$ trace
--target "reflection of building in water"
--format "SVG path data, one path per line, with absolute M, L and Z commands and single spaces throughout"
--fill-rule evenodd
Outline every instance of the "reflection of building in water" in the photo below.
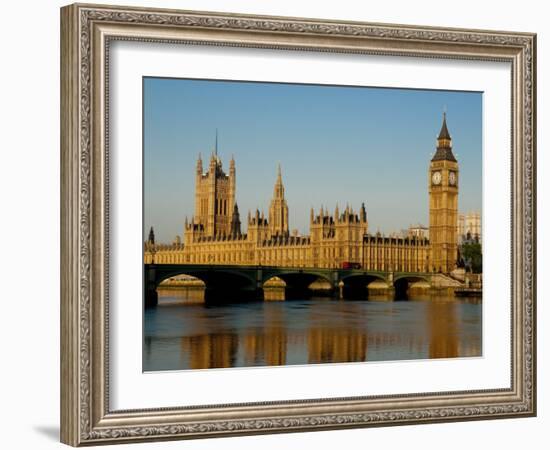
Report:
M 459 214 L 458 219 L 458 241 L 460 245 L 465 241 L 477 241 L 482 242 L 481 215 L 479 211 L 475 211 L 464 214 L 464 213 Z
M 238 345 L 238 335 L 229 333 L 215 333 L 181 337 L 180 346 L 182 355 L 189 358 L 189 368 L 194 369 L 219 368 L 235 367 Z
M 400 332 L 395 332 L 377 331 L 368 333 L 368 345 L 371 355 L 376 355 L 372 358 L 376 360 L 380 359 L 375 356 L 389 349 L 394 348 L 406 348 L 410 356 L 411 355 L 421 355 L 426 343 L 424 336 L 420 333 L 415 334 Z
M 435 358 L 474 357 L 481 356 L 480 300 L 468 299 L 461 301 L 443 296 L 431 296 L 429 300 L 374 304 L 366 302 L 340 302 L 320 299 L 302 302 L 257 303 L 251 308 L 248 304 L 234 309 L 230 317 L 214 308 L 178 306 L 156 308 L 157 317 L 165 319 L 155 321 L 146 327 L 154 333 L 144 338 L 144 370 L 164 370 L 170 354 L 169 368 L 196 369 L 261 366 L 280 366 L 290 364 L 334 363 Z M 167 320 L 180 322 L 182 328 L 173 330 L 173 334 L 186 333 L 186 337 L 165 335 L 164 328 Z M 154 331 L 156 326 L 160 327 L 159 332 Z
M 438 301 L 434 299 L 433 302 L 426 303 L 427 310 L 426 317 L 428 331 L 429 347 L 429 358 L 450 358 L 459 356 L 459 328 L 460 320 L 457 316 L 460 312 L 455 302 Z
M 452 150 L 452 142 L 444 117 L 437 143 L 437 150 L 430 162 L 428 188 L 430 203 L 430 216 L 429 231 L 422 227 L 413 230 L 410 236 L 385 236 L 369 233 L 366 207 L 363 203 L 358 211 L 349 206 L 341 209 L 337 204 L 333 211 L 323 207 L 316 213 L 311 209 L 308 236 L 300 236 L 289 232 L 289 213 L 280 166 L 278 169 L 272 197 L 267 215 L 257 210 L 249 214 L 246 220 L 247 232 L 241 232 L 241 220 L 235 197 L 236 191 L 236 162 L 232 157 L 229 164 L 229 174 L 225 174 L 216 146 L 205 173 L 202 159 L 199 154 L 195 174 L 195 211 L 191 220 L 185 220 L 183 244 L 178 238 L 171 244 L 157 244 L 150 238 L 146 245 L 143 262 L 165 264 L 221 264 L 337 268 L 348 262 L 368 270 L 450 273 L 455 268 L 457 253 L 456 235 L 458 195 L 458 164 Z
M 481 349 L 481 341 L 478 335 L 468 336 L 468 339 L 463 339 L 459 342 L 458 349 L 458 356 L 463 357 L 477 357 L 482 356 Z
M 310 329 L 308 332 L 307 346 L 308 350 L 308 363 L 337 362 L 353 362 L 366 361 L 367 353 L 367 333 L 363 330 L 349 330 L 337 328 L 316 327 Z
M 255 333 L 246 334 L 243 340 L 244 352 L 244 359 L 245 365 L 258 365 L 263 362 L 263 365 L 286 365 L 286 349 L 287 345 L 286 338 L 286 331 L 282 328 L 275 329 L 259 330 Z
M 245 365 L 253 363 L 257 365 L 258 363 L 263 361 L 265 365 L 282 365 L 286 364 L 287 352 L 287 329 L 280 324 L 284 324 L 284 311 L 280 308 L 271 308 L 268 306 L 264 308 L 264 318 L 262 327 L 252 329 L 245 334 L 243 341 Z

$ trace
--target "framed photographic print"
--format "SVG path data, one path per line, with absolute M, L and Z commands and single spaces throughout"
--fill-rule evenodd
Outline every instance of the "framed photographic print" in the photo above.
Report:
M 536 414 L 535 345 L 535 137 L 536 35 L 528 33 L 457 29 L 75 4 L 61 9 L 62 313 L 62 399 L 61 440 L 73 446 L 99 444 L 527 416 Z

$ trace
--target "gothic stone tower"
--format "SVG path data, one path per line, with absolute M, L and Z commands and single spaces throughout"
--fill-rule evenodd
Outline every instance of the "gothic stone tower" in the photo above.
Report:
M 455 267 L 457 254 L 458 184 L 458 163 L 452 151 L 452 141 L 446 123 L 446 116 L 444 112 L 443 121 L 440 133 L 437 139 L 437 150 L 430 162 L 429 173 L 429 234 L 431 249 L 430 269 L 437 272 L 450 273 Z
M 281 168 L 279 164 L 278 168 L 277 179 L 274 188 L 273 198 L 272 199 L 269 210 L 269 218 L 270 232 L 272 236 L 279 235 L 283 235 L 285 236 L 289 234 L 288 213 L 288 208 L 284 193 L 284 188 L 282 180 Z
M 235 238 L 236 237 L 240 237 L 241 235 L 241 225 L 240 216 L 237 203 L 235 203 L 232 215 L 231 226 L 231 236 Z
M 203 173 L 202 159 L 200 155 L 197 161 L 196 172 L 195 205 L 194 224 L 202 226 L 205 236 L 229 235 L 231 232 L 231 221 L 234 210 L 236 182 L 235 160 L 231 158 L 228 176 L 223 170 L 222 163 L 218 156 L 217 147 L 217 134 L 214 151 L 211 156 L 207 173 Z

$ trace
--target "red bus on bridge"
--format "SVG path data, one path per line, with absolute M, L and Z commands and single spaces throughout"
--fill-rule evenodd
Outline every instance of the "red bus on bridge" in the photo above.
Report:
M 361 264 L 357 262 L 353 262 L 345 261 L 343 262 L 342 263 L 342 269 L 361 269 Z

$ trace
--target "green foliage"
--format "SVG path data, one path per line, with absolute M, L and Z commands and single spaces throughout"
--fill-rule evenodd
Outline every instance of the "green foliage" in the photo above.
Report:
M 482 251 L 481 244 L 477 243 L 466 243 L 462 245 L 462 256 L 466 265 L 467 270 L 470 270 L 474 273 L 482 273 Z

